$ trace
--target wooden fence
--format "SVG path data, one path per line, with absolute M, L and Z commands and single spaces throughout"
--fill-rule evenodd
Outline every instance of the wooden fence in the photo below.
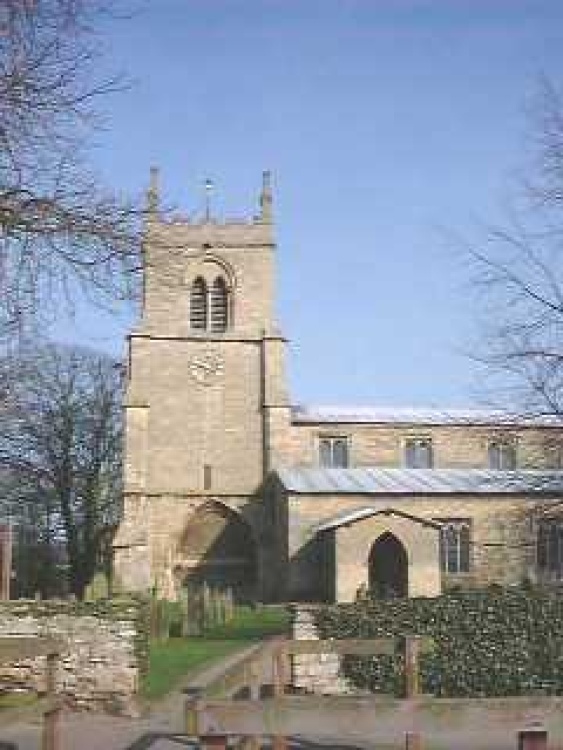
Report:
M 402 639 L 386 638 L 373 639 L 311 640 L 285 640 L 277 638 L 262 644 L 201 691 L 194 690 L 185 703 L 185 732 L 187 736 L 198 738 L 202 747 L 211 750 L 225 750 L 229 747 L 239 747 L 248 750 L 258 750 L 264 742 L 275 750 L 285 750 L 292 745 L 283 717 L 295 707 L 297 716 L 305 714 L 310 700 L 310 711 L 315 711 L 315 696 L 291 695 L 291 656 L 303 654 L 329 654 L 367 656 L 378 654 L 392 654 L 402 650 L 405 667 L 405 677 L 401 698 L 414 699 L 420 696 L 419 655 L 434 647 L 432 640 L 425 637 L 409 636 Z M 262 729 L 250 734 L 236 731 L 212 732 L 210 728 L 217 716 L 233 715 L 233 711 L 238 715 L 246 712 Z M 515 743 L 516 750 L 548 750 L 548 734 L 544 726 L 528 726 L 516 732 Z M 405 734 L 403 747 L 407 750 L 422 750 L 426 747 L 422 733 L 410 731 Z M 271 697 L 263 697 L 264 661 L 269 662 L 272 685 Z M 293 727 L 295 733 L 305 737 L 307 729 L 302 726 L 296 733 Z M 374 701 L 374 712 L 378 704 Z M 428 748 L 433 744 L 429 739 Z
M 291 657 L 303 654 L 330 654 L 364 656 L 395 653 L 399 648 L 404 653 L 405 675 L 403 697 L 411 699 L 419 695 L 419 655 L 434 646 L 431 639 L 415 636 L 408 636 L 401 639 L 390 638 L 322 640 L 288 640 L 276 638 L 265 643 L 250 653 L 202 691 L 195 691 L 185 702 L 185 732 L 191 735 L 200 735 L 204 730 L 211 711 L 220 709 L 230 702 L 235 694 L 248 696 L 245 700 L 237 700 L 236 705 L 242 710 L 251 710 L 255 716 L 264 715 L 264 725 L 268 724 L 268 717 L 280 713 L 281 704 L 277 704 L 291 687 Z M 263 699 L 264 663 L 266 659 L 270 664 L 269 673 L 272 686 L 272 699 Z M 274 742 L 279 749 L 285 747 L 282 735 L 274 735 Z M 217 735 L 217 743 L 227 742 L 227 735 Z
M 195 739 L 203 750 L 227 750 L 232 747 L 238 750 L 260 750 L 263 746 L 264 740 L 270 750 L 288 750 L 292 745 L 301 746 L 299 740 L 292 742 L 291 738 L 279 735 L 243 735 L 236 733 L 207 733 L 196 735 L 189 735 Z M 542 727 L 531 727 L 517 732 L 516 745 L 516 750 L 548 750 L 548 732 Z M 406 732 L 403 748 L 407 750 L 422 750 L 426 747 L 423 736 L 416 732 Z M 433 746 L 429 743 L 428 747 Z
M 285 640 L 275 647 L 273 654 L 274 695 L 283 695 L 285 687 L 289 680 L 291 665 L 289 657 L 304 654 L 336 654 L 340 656 L 350 655 L 367 657 L 377 655 L 392 655 L 398 652 L 402 652 L 404 660 L 405 670 L 403 697 L 410 698 L 416 697 L 420 692 L 419 656 L 435 647 L 431 638 L 418 636 L 407 636 L 402 638 L 387 637 L 374 639 L 301 640 Z
M 264 662 L 268 660 L 273 697 L 279 697 L 285 695 L 287 689 L 291 688 L 292 674 L 291 657 L 304 654 L 327 654 L 369 656 L 385 654 L 390 655 L 402 650 L 405 666 L 405 676 L 402 697 L 413 698 L 420 694 L 419 663 L 419 655 L 433 648 L 433 640 L 426 637 L 408 636 L 400 639 L 391 637 L 372 639 L 304 640 L 293 640 L 276 637 L 264 642 L 206 687 L 205 691 L 197 697 L 230 698 L 236 693 L 245 692 L 250 696 L 258 698 L 261 692 L 261 682 L 264 678 Z

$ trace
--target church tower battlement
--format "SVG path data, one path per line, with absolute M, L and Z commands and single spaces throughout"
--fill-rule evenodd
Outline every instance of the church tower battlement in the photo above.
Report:
M 216 335 L 256 340 L 274 331 L 274 267 L 275 243 L 272 219 L 272 199 L 269 173 L 265 171 L 260 199 L 261 212 L 250 221 L 228 220 L 220 222 L 212 218 L 208 207 L 204 218 L 195 222 L 185 218 L 163 218 L 158 210 L 158 194 L 157 175 L 153 170 L 148 197 L 149 210 L 144 242 L 144 293 L 141 330 L 157 335 L 212 337 Z M 226 309 L 222 301 L 225 296 L 227 304 Z

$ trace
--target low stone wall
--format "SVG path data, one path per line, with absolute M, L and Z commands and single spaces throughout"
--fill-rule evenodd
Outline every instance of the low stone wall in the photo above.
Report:
M 57 669 L 56 688 L 66 703 L 74 708 L 93 709 L 133 716 L 138 714 L 137 700 L 140 681 L 148 666 L 148 615 L 146 603 L 139 599 L 122 599 L 91 602 L 76 602 L 56 600 L 33 601 L 23 600 L 0 602 L 0 637 L 32 637 L 39 636 L 56 638 L 65 644 Z M 8 689 L 34 690 L 41 695 L 45 690 L 46 657 L 38 657 L 0 666 L 0 685 Z
M 339 655 L 328 653 L 326 654 L 300 654 L 291 656 L 292 686 L 296 689 L 322 695 L 340 695 L 357 692 L 340 673 L 341 659 Z M 313 613 L 311 609 L 304 606 L 296 606 L 293 611 L 292 636 L 294 640 L 319 640 L 319 635 L 313 617 Z

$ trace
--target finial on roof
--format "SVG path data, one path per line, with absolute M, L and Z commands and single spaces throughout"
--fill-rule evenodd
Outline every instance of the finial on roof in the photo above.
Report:
M 211 220 L 211 200 L 212 194 L 214 190 L 214 184 L 211 179 L 207 178 L 204 183 L 205 197 L 205 221 L 208 222 Z
M 150 176 L 149 187 L 147 191 L 147 207 L 150 212 L 155 212 L 158 210 L 159 200 L 159 169 L 155 166 L 151 166 L 150 171 Z
M 267 170 L 262 172 L 262 190 L 260 195 L 261 221 L 268 223 L 272 221 L 272 200 L 271 177 L 271 172 Z

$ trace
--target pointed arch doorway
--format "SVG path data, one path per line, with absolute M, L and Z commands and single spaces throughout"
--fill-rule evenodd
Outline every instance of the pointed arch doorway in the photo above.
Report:
M 372 546 L 369 556 L 369 590 L 375 597 L 383 599 L 398 597 L 408 597 L 408 560 L 406 551 L 403 545 L 395 535 L 390 532 L 386 532 L 377 538 Z
M 199 507 L 188 520 L 181 535 L 176 553 L 176 572 L 181 586 L 198 588 L 205 583 L 213 587 L 231 589 L 236 600 L 245 601 L 254 597 L 256 581 L 256 551 L 252 531 L 248 523 L 236 512 L 219 502 L 211 501 Z

